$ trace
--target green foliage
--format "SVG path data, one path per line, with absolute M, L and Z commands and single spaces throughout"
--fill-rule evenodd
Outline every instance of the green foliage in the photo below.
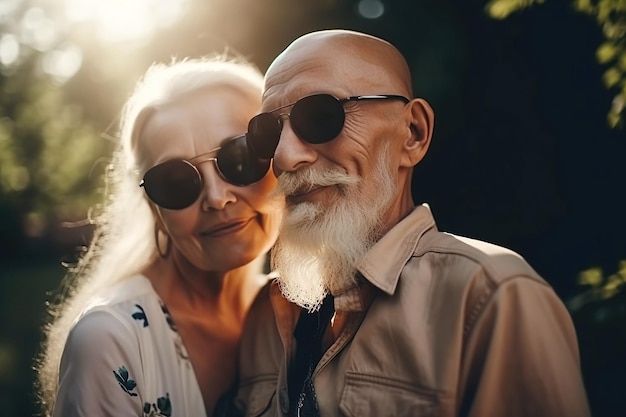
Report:
M 19 71 L 6 78 L 0 77 L 0 201 L 17 208 L 23 217 L 19 220 L 26 235 L 33 237 L 38 237 L 57 224 L 59 219 L 68 220 L 86 216 L 88 207 L 92 204 L 97 191 L 92 173 L 99 156 L 106 154 L 108 145 L 95 128 L 83 115 L 82 107 L 68 102 L 61 87 L 52 83 L 44 76 L 36 76 L 36 61 L 34 55 L 30 62 L 25 63 Z
M 602 65 L 607 67 L 603 76 L 603 82 L 607 89 L 616 92 L 607 116 L 607 123 L 614 128 L 622 128 L 626 117 L 626 0 L 572 0 L 572 5 L 575 10 L 593 17 L 602 29 L 605 40 L 598 48 L 596 53 L 597 61 Z M 488 15 L 496 19 L 504 19 L 512 14 L 537 3 L 543 3 L 544 0 L 490 0 L 485 8 Z
M 486 9 L 487 13 L 493 18 L 498 19 L 505 19 L 510 15 L 522 9 L 530 6 L 535 3 L 543 3 L 544 0 L 492 0 L 487 4 Z
M 622 292 L 626 279 L 626 260 L 621 260 L 618 264 L 618 268 L 615 273 L 605 276 L 602 269 L 598 267 L 594 267 L 583 271 L 579 274 L 578 283 L 588 288 L 586 291 L 571 299 L 568 303 L 568 307 L 573 311 L 577 311 L 590 304 L 610 299 L 615 297 Z

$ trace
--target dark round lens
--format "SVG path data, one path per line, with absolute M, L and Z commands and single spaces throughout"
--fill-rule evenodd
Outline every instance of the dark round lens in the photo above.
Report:
M 149 198 L 156 204 L 164 208 L 174 210 L 179 210 L 187 207 L 193 204 L 198 198 L 201 192 L 202 186 L 202 181 L 196 169 L 189 162 L 181 160 L 170 160 L 153 167 L 146 172 L 144 176 L 144 188 Z
M 268 113 L 263 113 L 254 117 L 249 121 L 247 139 L 249 145 L 253 153 L 264 159 L 269 159 L 273 157 L 280 138 L 281 128 L 279 119 Z
M 241 136 L 227 142 L 222 145 L 217 154 L 217 163 L 219 170 L 226 181 L 232 184 L 240 186 L 246 186 L 254 183 L 260 180 L 267 174 L 270 164 L 270 159 L 263 159 L 251 152 L 245 136 Z
M 345 118 L 345 114 L 342 103 L 332 96 L 327 94 L 320 94 L 306 97 L 298 101 L 293 107 L 290 116 L 291 126 L 299 137 L 309 143 L 314 144 L 319 144 L 327 142 L 338 136 L 343 128 Z

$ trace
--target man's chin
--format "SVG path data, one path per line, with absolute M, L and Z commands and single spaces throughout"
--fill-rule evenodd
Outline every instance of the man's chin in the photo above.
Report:
M 283 230 L 285 234 L 297 234 L 301 232 L 304 232 L 314 224 L 319 218 L 323 211 L 322 207 L 318 203 L 308 202 L 301 202 L 294 205 L 288 205 L 286 208 L 286 212 L 283 218 Z M 297 244 L 297 239 L 295 242 L 290 242 Z

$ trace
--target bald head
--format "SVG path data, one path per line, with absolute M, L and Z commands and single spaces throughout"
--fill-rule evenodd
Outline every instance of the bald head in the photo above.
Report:
M 367 34 L 345 30 L 324 30 L 310 33 L 302 36 L 290 44 L 273 62 L 266 73 L 265 96 L 271 96 L 276 88 L 281 88 L 281 95 L 293 93 L 300 96 L 310 91 L 303 91 L 310 87 L 314 91 L 333 88 L 344 89 L 346 94 L 395 94 L 412 97 L 412 85 L 410 71 L 405 59 L 395 47 L 386 41 Z

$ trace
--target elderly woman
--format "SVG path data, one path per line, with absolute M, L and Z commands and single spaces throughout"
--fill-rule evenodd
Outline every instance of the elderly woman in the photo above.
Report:
M 235 385 L 239 337 L 245 316 L 257 292 L 268 279 L 262 272 L 265 256 L 277 237 L 281 206 L 267 197 L 277 183 L 268 161 L 249 155 L 245 135 L 248 120 L 260 110 L 262 75 L 248 63 L 205 59 L 153 65 L 143 77 L 124 107 L 119 148 L 107 175 L 107 195 L 92 242 L 77 266 L 65 279 L 64 299 L 52 307 L 53 320 L 47 329 L 39 371 L 41 398 L 46 416 L 213 416 L 219 399 Z

